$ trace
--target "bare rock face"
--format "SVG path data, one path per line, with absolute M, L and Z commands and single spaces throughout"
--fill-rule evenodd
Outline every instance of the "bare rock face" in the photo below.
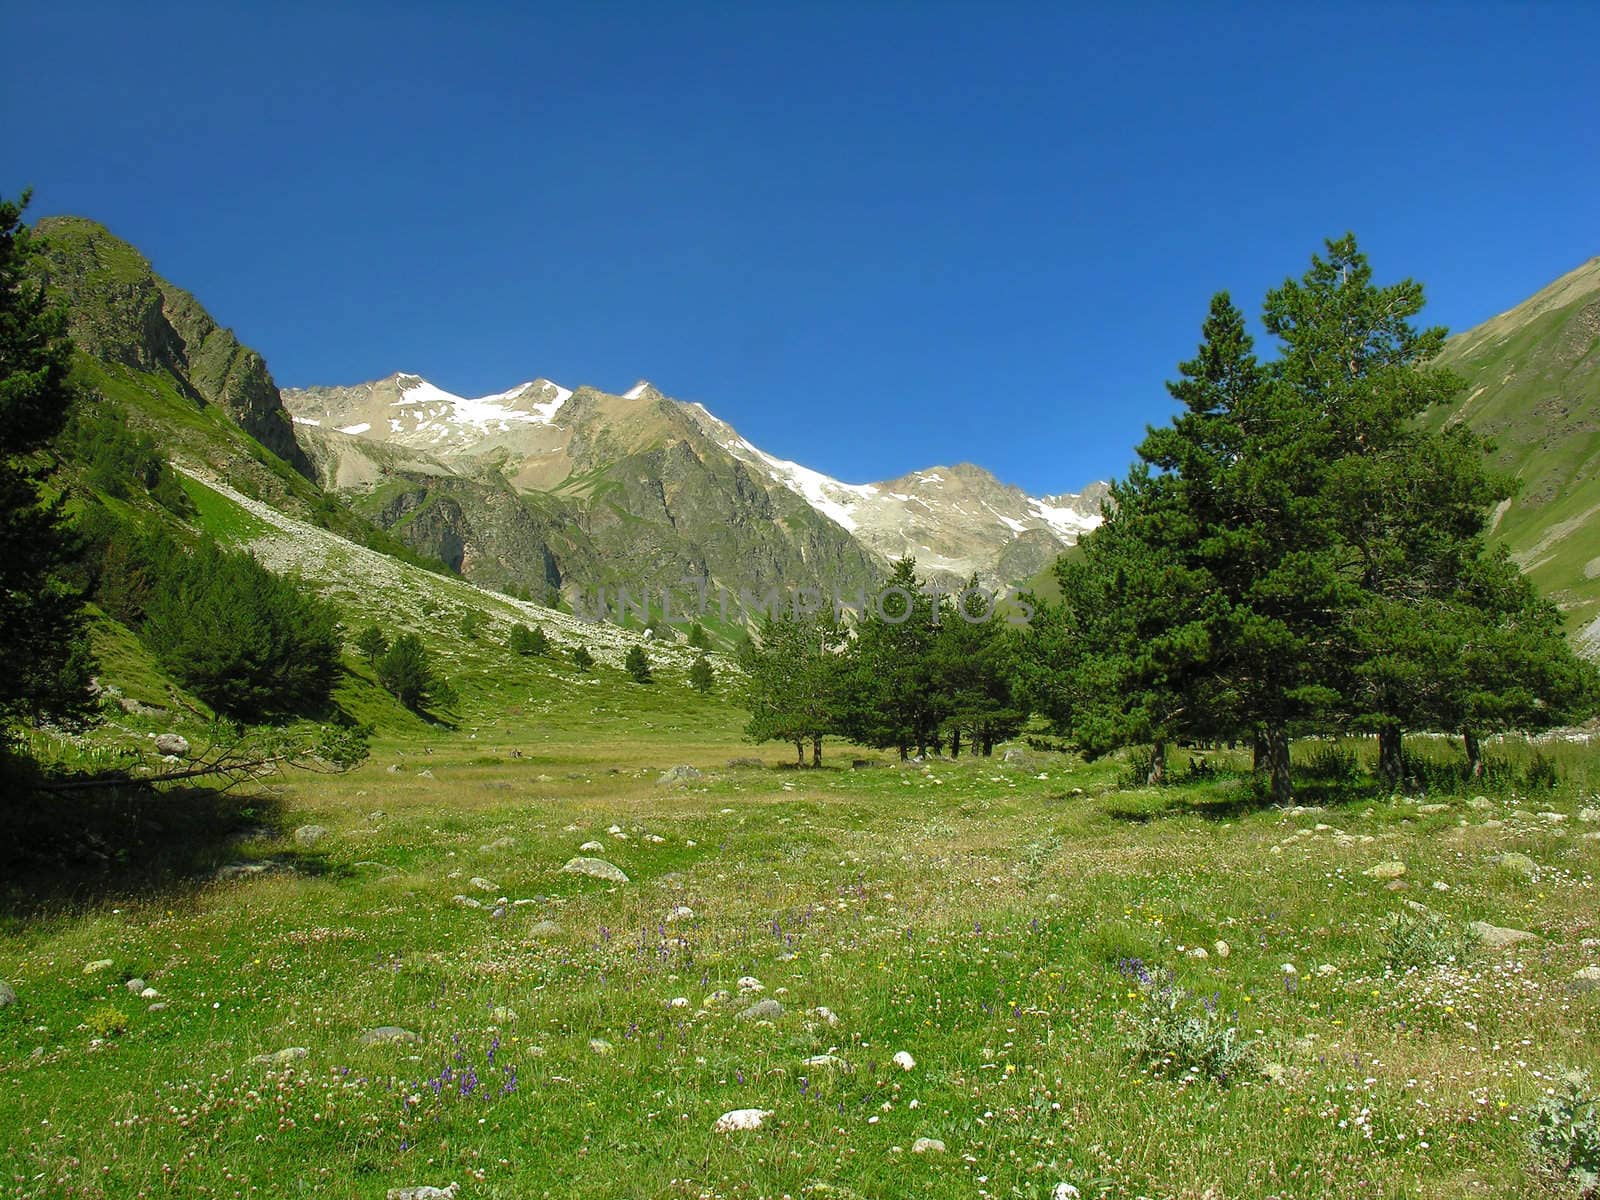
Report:
M 97 360 L 167 377 L 180 393 L 197 404 L 219 406 L 256 440 L 306 478 L 314 479 L 311 463 L 296 440 L 291 420 L 261 356 L 219 325 L 191 294 L 161 278 L 139 252 L 94 222 L 74 217 L 43 218 L 36 227 L 46 241 L 45 278 L 49 287 L 67 303 L 71 333 L 78 347 Z

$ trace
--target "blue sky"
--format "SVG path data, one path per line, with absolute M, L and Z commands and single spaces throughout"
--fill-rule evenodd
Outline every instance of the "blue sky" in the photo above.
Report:
M 643 375 L 673 396 L 701 401 L 764 448 L 853 482 L 969 459 L 1038 494 L 1124 471 L 1144 426 L 1173 412 L 1162 385 L 1193 347 L 1210 293 L 1226 287 L 1249 310 L 1330 235 L 1356 230 L 1382 279 L 1411 275 L 1429 286 L 1431 319 L 1464 330 L 1600 251 L 1600 93 L 1593 85 L 1600 7 L 1591 4 L 1374 6 L 964 4 L 928 3 L 368 5 L 11 5 L 3 22 L 13 49 L 0 84 L 5 194 L 35 186 L 34 216 L 67 211 L 101 219 L 264 354 L 280 384 L 348 383 L 409 369 L 461 394 L 488 394 L 537 375 L 621 391 Z

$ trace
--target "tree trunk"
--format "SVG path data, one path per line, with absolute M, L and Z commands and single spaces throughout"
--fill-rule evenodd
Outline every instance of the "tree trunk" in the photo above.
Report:
M 952 730 L 951 740 L 952 750 L 952 758 L 959 759 L 961 750 L 961 730 L 959 726 L 955 726 Z
M 1403 781 L 1404 770 L 1403 753 L 1403 731 L 1397 727 L 1385 727 L 1378 732 L 1378 769 L 1380 777 L 1391 786 L 1399 786 Z
M 1293 791 L 1290 758 L 1290 743 L 1286 726 L 1276 725 L 1267 727 L 1261 740 L 1264 744 L 1265 766 L 1270 775 L 1272 800 L 1280 806 L 1287 806 L 1293 801 Z
M 812 742 L 812 766 L 819 769 L 822 765 L 822 735 L 813 735 Z
M 1267 758 L 1267 750 L 1265 737 L 1259 729 L 1254 733 L 1252 742 L 1253 748 L 1253 755 L 1252 774 L 1260 774 L 1266 766 Z
M 1146 781 L 1147 785 L 1156 786 L 1160 785 L 1164 782 L 1165 774 L 1166 747 L 1164 740 L 1158 739 L 1152 744 L 1150 761 Z
M 902 742 L 898 747 L 899 758 L 901 762 L 905 762 L 908 757 L 908 746 Z
M 1470 777 L 1474 780 L 1481 780 L 1485 772 L 1485 768 L 1479 739 L 1471 728 L 1462 730 L 1463 739 L 1468 760 Z
M 797 752 L 797 765 L 804 767 L 804 742 L 796 739 L 795 744 Z

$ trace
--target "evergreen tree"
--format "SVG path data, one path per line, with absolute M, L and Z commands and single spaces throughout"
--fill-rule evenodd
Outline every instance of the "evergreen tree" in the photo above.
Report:
M 508 645 L 512 653 L 527 656 L 547 656 L 551 651 L 551 646 L 547 636 L 541 627 L 535 626 L 531 628 L 518 623 L 511 628 Z
M 688 678 L 691 687 L 702 694 L 709 694 L 714 686 L 715 674 L 711 664 L 707 657 L 703 654 L 698 656 L 690 669 Z
M 692 648 L 703 650 L 707 650 L 711 648 L 709 637 L 703 626 L 696 621 L 690 627 L 687 637 L 687 644 Z
M 149 600 L 141 634 L 162 666 L 219 712 L 248 721 L 287 713 L 315 711 L 327 705 L 338 669 L 341 638 L 337 609 L 308 592 L 296 578 L 274 575 L 247 553 L 224 551 L 208 540 L 167 568 Z
M 974 574 L 942 620 L 931 651 L 940 706 L 947 712 L 946 723 L 952 755 L 958 758 L 965 734 L 974 753 L 988 755 L 996 744 L 1016 735 L 1026 718 L 1016 663 L 1016 646 L 993 603 L 981 589 Z
M 481 613 L 474 609 L 468 609 L 463 612 L 459 622 L 459 629 L 462 636 L 469 640 L 475 640 L 482 627 L 483 617 Z
M 454 702 L 455 696 L 447 681 L 436 672 L 430 656 L 420 638 L 413 632 L 398 636 L 378 661 L 376 670 L 381 685 L 405 707 L 419 713 L 433 704 L 448 706 Z
M 624 659 L 624 670 L 635 683 L 648 684 L 653 682 L 653 674 L 650 661 L 642 646 L 636 644 L 631 646 Z
M 741 645 L 741 664 L 747 673 L 740 701 L 750 714 L 744 733 L 746 739 L 757 742 L 783 740 L 795 745 L 798 762 L 804 763 L 806 745 L 811 745 L 813 767 L 821 767 L 824 737 L 842 731 L 851 666 L 847 653 L 848 635 L 831 608 L 812 614 L 781 613 L 764 618 L 759 643 L 750 641 Z
M 0 664 L 0 734 L 18 716 L 33 718 L 80 716 L 87 711 L 91 662 L 82 619 L 82 595 L 69 579 L 77 547 L 63 523 L 60 502 L 44 495 L 45 473 L 36 453 L 62 430 L 74 396 L 68 377 L 72 351 L 63 313 L 48 303 L 43 286 L 29 275 L 29 267 L 41 250 L 21 220 L 28 193 L 18 202 L 0 200 Z
M 573 648 L 572 655 L 574 666 L 579 672 L 587 672 L 594 666 L 595 661 L 591 653 L 582 644 Z
M 932 651 L 940 624 L 947 613 L 936 604 L 924 581 L 917 577 L 915 560 L 907 556 L 895 563 L 889 578 L 858 625 L 846 725 L 852 740 L 878 748 L 895 747 L 903 760 L 914 746 L 921 755 L 935 738 L 946 715 L 935 685 Z
M 364 628 L 357 636 L 354 643 L 355 647 L 367 660 L 369 664 L 375 667 L 378 660 L 390 648 L 387 636 L 377 624 L 373 623 Z

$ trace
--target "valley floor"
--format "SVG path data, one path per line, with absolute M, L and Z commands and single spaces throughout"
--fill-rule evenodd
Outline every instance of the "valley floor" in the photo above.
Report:
M 358 773 L 285 780 L 280 825 L 230 853 L 294 868 L 4 918 L 0 970 L 18 998 L 0 1012 L 0 1192 L 20 1196 L 383 1196 L 393 1187 L 458 1184 L 461 1197 L 1023 1197 L 1508 1196 L 1549 1194 L 1526 1149 L 1530 1107 L 1565 1067 L 1600 1061 L 1600 994 L 1574 978 L 1600 960 L 1592 791 L 1581 764 L 1553 794 L 1348 800 L 1290 814 L 1246 803 L 1246 783 L 1230 774 L 1160 790 L 1119 788 L 1119 767 L 1035 752 L 983 760 L 816 771 L 726 765 L 752 751 L 730 738 L 645 730 L 615 749 L 575 735 L 510 754 L 507 747 L 442 736 L 431 755 L 384 744 Z M 1162 970 L 1255 1045 L 1253 1063 L 1226 1081 L 1161 1072 L 1129 1052 L 1130 1036 L 1161 999 Z M 1385 920 L 1422 903 L 1453 930 L 1478 920 L 1533 936 L 1436 964 L 1399 965 Z M 580 854 L 616 864 L 626 884 L 561 871 Z M 718 1118 L 743 1108 L 764 1112 L 759 1128 L 719 1133 Z M 660 773 L 682 762 L 704 775 L 664 785 Z

